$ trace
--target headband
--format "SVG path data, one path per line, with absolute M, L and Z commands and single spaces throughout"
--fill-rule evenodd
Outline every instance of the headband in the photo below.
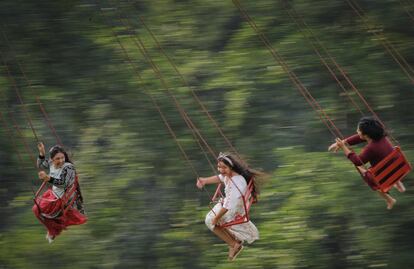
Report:
M 228 157 L 229 156 L 223 153 L 221 151 L 218 156 L 218 160 L 223 159 L 227 161 L 230 165 L 232 167 L 233 167 L 233 163 L 232 160 Z
M 56 145 L 52 147 L 51 147 L 49 151 L 49 154 L 53 153 L 51 152 L 54 151 L 56 149 L 61 149 L 63 152 L 63 148 L 61 146 L 57 145 Z

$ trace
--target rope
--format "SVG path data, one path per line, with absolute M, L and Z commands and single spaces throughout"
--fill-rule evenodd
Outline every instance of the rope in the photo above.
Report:
M 377 31 L 371 31 L 377 38 L 389 54 L 400 67 L 402 71 L 406 74 L 406 76 L 410 79 L 411 83 L 414 83 L 414 79 L 413 77 L 414 71 L 404 58 L 385 37 L 384 34 L 379 34 L 375 32 Z M 362 9 L 355 1 L 351 0 L 345 0 L 352 9 L 356 15 L 360 18 L 363 23 L 368 30 L 373 30 L 367 22 L 366 15 L 365 15 L 363 10 Z M 408 68 L 409 70 L 405 69 Z M 403 66 L 405 65 L 406 67 Z
M 194 90 L 178 69 L 176 65 L 173 60 L 169 57 L 152 31 L 146 24 L 141 16 L 138 16 L 139 21 L 142 26 L 149 32 L 157 47 L 161 52 L 167 59 L 168 61 L 180 78 L 182 82 L 190 91 L 194 100 L 197 102 L 201 109 L 206 115 L 212 124 L 223 138 L 231 150 L 240 158 L 240 155 L 236 149 L 224 133 L 222 129 L 217 122 L 210 113 L 200 99 Z M 130 0 L 127 1 L 130 2 Z
M 35 92 L 33 87 L 17 57 L 17 56 L 11 43 L 3 28 L 1 28 L 2 35 L 14 57 L 21 72 L 27 84 L 31 90 L 41 111 L 43 116 L 46 121 L 48 126 L 52 132 L 55 137 L 58 144 L 64 146 L 54 127 L 39 97 Z M 24 102 L 16 82 L 12 75 L 5 59 L 2 53 L 0 52 L 1 57 L 3 62 L 3 65 L 6 69 L 9 80 L 13 85 L 17 96 L 20 102 L 23 107 L 26 117 L 32 130 L 33 134 L 35 138 L 38 143 L 40 142 L 35 129 L 33 125 L 32 120 Z M 18 126 L 18 125 L 11 113 L 10 115 L 20 136 L 23 140 L 27 152 L 29 152 L 30 159 L 35 163 L 35 167 L 39 170 L 41 170 L 37 165 L 37 161 L 33 158 L 34 153 L 30 154 L 28 145 Z M 46 184 L 44 180 L 36 193 L 34 192 L 33 187 L 31 188 L 34 195 L 34 202 L 40 210 L 39 206 L 37 203 L 36 198 L 40 192 Z M 20 161 L 21 159 L 20 155 L 16 148 Z M 32 179 L 32 184 L 35 185 L 33 181 Z
M 243 8 L 238 0 L 233 0 L 233 4 L 237 7 L 242 15 L 252 28 L 257 34 L 261 40 L 265 45 L 275 60 L 280 64 L 282 68 L 289 77 L 291 81 L 297 88 L 311 107 L 317 112 L 319 117 L 334 137 L 339 137 L 343 138 L 343 135 L 333 122 L 325 112 L 307 89 L 301 82 L 294 72 L 290 70 L 284 60 L 271 45 L 269 41 L 266 36 L 262 33 L 254 22 Z
M 209 145 L 190 118 L 183 107 L 180 104 L 175 96 L 167 85 L 159 68 L 151 58 L 148 53 L 143 43 L 139 37 L 135 35 L 135 39 L 131 37 L 135 44 L 139 49 L 142 55 L 146 58 L 147 62 L 151 65 L 151 67 L 164 88 L 172 99 L 177 109 L 189 128 L 193 133 L 195 137 L 201 140 L 211 155 L 215 158 L 217 155 L 216 153 Z M 127 15 L 128 22 L 129 26 L 124 23 L 121 18 L 120 20 L 126 28 L 130 27 L 131 23 Z M 200 149 L 204 150 L 203 148 Z
M 21 139 L 25 148 L 26 152 L 29 156 L 33 164 L 34 163 L 36 166 L 36 161 L 32 155 L 34 155 L 33 151 L 30 148 L 16 120 L 12 111 L 10 110 L 8 110 L 7 115 L 8 113 L 9 117 L 12 121 L 13 126 L 16 131 L 18 135 Z M 7 99 L 3 91 L 0 91 L 4 100 L 8 100 Z M 3 116 L 3 120 L 5 120 L 4 118 Z M 9 133 L 12 135 L 11 132 Z M 12 137 L 14 136 L 10 136 Z
M 20 163 L 23 163 L 23 160 L 21 156 L 20 152 L 19 152 L 14 139 L 11 131 L 7 124 L 1 111 L 0 112 L 0 118 L 2 122 L 3 126 L 6 131 L 9 138 L 12 143 L 12 146 L 15 152 L 17 153 Z
M 414 22 L 414 15 L 412 15 L 408 7 L 406 6 L 409 6 L 409 2 L 407 0 L 408 4 L 405 1 L 403 4 L 403 0 L 398 0 L 399 4 L 403 7 L 404 10 L 413 22 Z
M 323 45 L 318 42 L 314 42 L 308 37 L 298 21 L 298 18 L 295 18 L 287 8 L 285 5 L 285 10 L 288 15 L 294 22 L 301 32 L 305 38 L 312 47 L 314 51 L 317 55 L 321 61 L 323 65 L 327 68 L 329 72 L 335 80 L 339 85 L 345 94 L 350 100 L 351 102 L 354 106 L 360 113 L 360 114 L 364 115 L 364 114 L 358 104 L 352 98 L 343 84 L 329 65 L 321 54 L 321 53 L 315 45 L 314 43 L 316 43 L 321 46 Z M 334 62 L 333 58 L 328 55 L 330 60 Z M 293 10 L 295 10 L 293 6 L 289 7 Z M 302 24 L 304 24 L 303 20 L 301 20 Z
M 14 150 L 17 154 L 20 162 L 19 164 L 22 169 L 24 169 L 23 163 L 23 159 L 16 145 L 12 132 L 8 126 L 4 117 L 2 113 L 0 111 L 0 116 L 3 126 L 12 142 L 12 146 Z M 11 113 L 10 111 L 8 115 L 12 118 L 14 123 L 15 123 L 15 127 L 21 139 L 22 139 L 25 146 L 26 151 L 32 161 L 32 162 L 36 162 L 30 153 L 30 150 L 25 139 L 22 135 L 18 126 Z M 34 195 L 35 195 L 34 188 L 33 190 L 34 181 L 32 178 L 32 184 L 31 189 Z M 35 166 L 37 166 L 36 163 Z
M 149 92 L 144 83 L 142 79 L 136 66 L 133 62 L 127 51 L 118 37 L 111 27 L 111 31 L 116 40 L 128 61 L 133 68 L 138 78 L 144 89 L 144 94 L 150 98 L 152 103 L 156 108 L 168 130 L 172 136 L 175 142 L 179 148 L 182 155 L 194 174 L 198 178 L 200 177 L 194 166 L 192 164 L 189 158 L 184 149 L 178 140 L 174 132 L 157 102 L 152 96 L 153 95 L 146 93 Z M 204 185 L 203 189 L 208 195 L 211 201 L 212 197 Z M 107 17 L 100 7 L 100 12 L 107 21 L 109 21 Z M 207 156 L 206 157 L 213 171 L 215 171 L 215 169 L 211 163 Z M 216 214 L 211 206 L 209 205 L 210 210 L 215 214 Z M 204 152 L 203 148 L 202 148 L 200 142 L 199 145 Z M 188 125 L 189 121 L 185 120 Z M 142 51 L 141 47 L 139 51 Z M 154 68 L 158 68 L 155 65 Z M 111 25 L 113 23 L 108 23 Z M 100 6 L 99 1 L 98 4 Z
M 218 155 L 214 152 L 198 130 L 193 123 L 174 95 L 166 84 L 161 72 L 156 64 L 153 62 L 140 38 L 136 36 L 137 44 L 133 38 L 135 44 L 140 50 L 141 53 L 151 65 L 154 72 L 157 76 L 161 82 L 163 86 L 173 100 L 178 110 L 187 123 L 189 128 L 195 131 L 195 132 L 202 141 L 209 151 L 214 158 Z M 126 15 L 128 22 L 129 26 L 131 25 L 130 19 Z M 216 214 L 212 208 L 210 207 L 214 214 Z M 215 172 L 216 171 L 212 166 L 212 170 Z M 212 198 L 209 193 L 210 201 Z M 201 150 L 204 148 L 200 146 Z M 124 26 L 128 27 L 125 23 Z M 195 137 L 195 138 L 197 142 L 197 137 Z M 206 188 L 203 189 L 207 190 Z
M 167 55 L 157 39 L 153 33 L 145 23 L 143 19 L 139 15 L 138 17 L 140 22 L 144 27 L 150 34 L 155 43 L 156 43 L 157 47 L 166 58 L 175 71 L 179 76 L 184 85 L 185 86 L 190 89 L 194 100 L 198 103 L 202 111 L 206 114 L 208 118 L 212 123 L 213 125 L 224 139 L 233 152 L 241 159 L 240 155 L 230 141 L 225 135 L 221 128 L 208 111 L 195 92 L 178 69 L 172 59 Z M 243 198 L 244 195 L 233 181 L 231 178 L 230 179 L 236 187 L 242 196 Z M 141 46 L 145 49 L 144 44 L 140 41 Z M 213 153 L 213 157 L 215 157 L 215 153 Z M 213 211 L 214 215 L 216 213 Z M 131 26 L 129 19 L 128 20 Z
M 12 52 L 22 74 L 32 92 L 36 97 L 36 101 L 38 105 L 39 105 L 43 115 L 47 122 L 49 127 L 54 134 L 58 143 L 63 146 L 63 144 L 60 139 L 47 114 L 45 109 L 42 104 L 39 97 L 35 93 L 31 83 L 17 58 L 17 56 L 2 26 L 1 31 L 4 39 Z M 2 59 L 3 65 L 7 72 L 8 79 L 11 85 L 12 84 L 20 103 L 23 107 L 24 113 L 34 136 L 34 137 L 38 144 L 40 141 L 30 115 L 24 102 L 18 86 L 17 85 L 16 81 L 12 75 L 8 64 L 2 52 L 0 50 L 0 55 Z M 30 158 L 35 165 L 35 167 L 38 171 L 42 170 L 37 166 L 36 156 L 30 148 L 18 125 L 16 120 L 11 111 L 10 110 L 9 115 L 13 122 L 16 130 L 19 135 L 23 141 L 24 146 Z M 34 195 L 34 200 L 35 204 L 39 207 L 36 201 L 36 198 L 41 189 L 46 185 L 46 182 L 42 182 L 41 186 L 36 194 L 33 188 L 33 185 L 36 185 L 32 179 L 32 185 L 31 189 Z M 17 155 L 21 155 L 19 153 L 16 148 Z M 21 157 L 18 158 L 21 160 Z
M 2 59 L 3 65 L 7 71 L 7 75 L 10 82 L 12 84 L 20 103 L 21 103 L 22 106 L 25 113 L 26 118 L 29 124 L 34 136 L 36 141 L 38 142 L 40 141 L 38 137 L 32 122 L 32 120 L 24 102 L 21 95 L 16 83 L 16 82 L 12 76 L 8 65 L 4 58 L 3 54 L 0 51 L 0 56 Z
M 237 156 L 237 157 L 242 158 L 238 152 L 224 133 L 218 124 L 211 115 L 208 111 L 195 92 L 178 69 L 174 62 L 166 53 L 153 33 L 150 29 L 145 23 L 142 17 L 138 16 L 140 24 L 149 32 L 157 47 L 166 58 L 180 78 L 182 82 L 191 92 L 193 98 L 199 105 L 201 109 L 207 116 L 210 121 L 213 125 L 215 127 L 231 149 Z M 241 191 L 239 187 L 233 181 L 231 177 L 230 180 L 234 184 L 241 195 L 242 198 L 245 195 Z M 140 42 L 141 46 L 146 50 L 142 42 Z M 128 17 L 129 25 L 131 25 L 129 18 Z M 242 202 L 244 202 L 244 197 Z M 214 215 L 216 213 L 213 211 Z
M 173 138 L 179 149 L 182 155 L 196 177 L 200 177 L 194 166 L 191 162 L 189 158 L 181 144 L 178 140 L 176 135 L 174 131 L 171 127 L 169 123 L 157 102 L 152 95 L 148 93 L 149 91 L 146 87 L 141 77 L 139 72 L 133 62 L 132 59 L 123 45 L 119 38 L 111 27 L 110 28 L 112 33 L 124 54 L 130 64 L 133 68 L 137 77 L 138 77 L 139 81 L 143 88 L 143 92 L 151 101 L 154 106 L 158 112 L 161 118 L 167 129 Z M 106 21 L 109 22 L 109 20 L 106 15 L 102 10 L 102 8 L 98 8 L 100 12 Z M 100 7 L 99 1 L 98 3 L 99 7 Z M 112 23 L 108 24 L 112 26 Z
M 338 64 L 334 57 L 330 54 L 328 50 L 314 33 L 308 25 L 301 16 L 297 13 L 296 9 L 291 5 L 292 13 L 291 13 L 285 8 L 286 11 L 297 26 L 301 31 L 307 40 L 312 46 L 315 52 L 324 64 L 328 69 L 331 74 L 335 79 L 349 98 L 356 109 L 363 115 L 364 114 L 359 106 L 355 102 L 343 85 L 321 55 L 320 51 L 316 47 L 313 43 L 314 43 L 318 44 L 329 59 L 334 65 L 352 89 L 357 95 L 375 119 L 379 121 L 383 125 L 385 129 L 388 129 L 383 121 L 379 117 L 369 104 L 362 94 L 354 84 L 349 77 L 342 67 Z M 390 133 L 389 136 L 396 144 L 399 144 L 398 140 L 394 138 Z M 305 32 L 307 30 L 310 34 L 310 36 L 314 38 L 313 42 L 308 37 Z M 299 24 L 302 23 L 303 27 Z M 306 28 L 306 30 L 303 29 Z
M 163 86 L 167 91 L 174 101 L 174 103 L 183 118 L 187 124 L 189 128 L 194 129 L 196 133 L 206 146 L 210 152 L 215 158 L 216 154 L 211 148 L 198 130 L 193 123 L 185 111 L 181 106 L 175 97 L 171 92 L 166 84 L 160 71 L 157 65 L 153 62 L 146 49 L 145 46 L 138 36 L 136 39 L 133 39 L 135 44 L 151 66 L 154 72 L 157 76 L 161 82 Z M 123 51 L 127 56 L 127 57 L 132 66 L 132 60 L 131 60 L 126 50 L 113 30 L 112 31 L 113 35 L 115 36 Z M 180 75 L 186 86 L 192 90 L 186 82 L 184 78 L 178 70 L 170 58 L 164 53 L 164 54 L 169 60 L 170 64 L 172 64 L 174 68 Z M 131 24 L 130 19 L 126 15 L 129 27 L 122 21 L 122 18 L 118 19 L 124 24 L 125 27 L 129 28 Z M 163 51 L 161 47 L 155 37 L 151 31 L 151 34 L 158 45 L 159 49 Z M 212 211 L 215 214 L 214 210 L 209 206 Z M 204 108 L 200 100 L 199 103 Z M 206 109 L 203 110 L 208 113 Z M 210 199 L 211 201 L 211 195 L 209 195 Z M 138 71 L 136 75 L 139 75 Z M 203 187 L 206 192 L 207 190 Z M 148 27 L 146 28 L 150 31 Z M 201 147 L 202 151 L 204 149 Z M 136 70 L 136 68 L 133 69 Z
M 38 95 L 37 95 L 31 82 L 28 78 L 22 66 L 17 58 L 17 56 L 13 47 L 8 37 L 3 29 L 1 30 L 2 34 L 10 50 L 13 54 L 20 71 L 24 78 L 32 93 L 35 97 L 37 104 L 38 104 L 43 116 L 46 121 L 48 126 L 56 139 L 57 144 L 63 146 L 63 144 L 60 138 L 57 133 L 55 128 L 52 123 Z

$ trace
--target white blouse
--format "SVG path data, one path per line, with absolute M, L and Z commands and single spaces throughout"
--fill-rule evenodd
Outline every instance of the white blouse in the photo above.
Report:
M 62 167 L 56 169 L 51 161 L 46 158 L 39 158 L 37 163 L 39 168 L 44 169 L 49 169 L 49 176 L 52 178 L 49 182 L 53 185 L 52 188 L 53 193 L 59 198 L 63 197 L 66 189 L 74 183 L 76 176 L 76 171 L 72 163 L 65 162 Z
M 220 181 L 224 183 L 225 187 L 225 197 L 223 201 L 223 208 L 225 208 L 228 210 L 235 210 L 240 207 L 243 203 L 241 197 L 245 192 L 247 187 L 247 183 L 244 177 L 240 175 L 237 175 L 230 178 L 221 174 L 217 175 L 219 176 Z

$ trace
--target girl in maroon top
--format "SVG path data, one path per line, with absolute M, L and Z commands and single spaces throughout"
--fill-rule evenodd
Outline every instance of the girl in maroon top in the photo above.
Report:
M 335 143 L 334 143 L 329 147 L 329 151 L 337 152 L 341 148 L 349 160 L 354 163 L 354 164 L 363 175 L 366 171 L 364 164 L 369 162 L 372 168 L 393 151 L 393 147 L 386 135 L 383 125 L 378 121 L 369 117 L 364 117 L 358 122 L 357 134 L 349 137 L 343 140 L 337 138 Z M 378 190 L 379 195 L 387 201 L 387 209 L 391 209 L 396 202 L 396 201 L 389 193 L 385 193 Z M 352 145 L 358 144 L 363 142 L 367 142 L 367 146 L 364 147 L 359 155 L 349 149 L 347 144 Z M 398 181 L 394 186 L 401 192 L 405 192 L 405 187 L 401 181 Z M 372 189 L 376 190 L 375 186 L 368 183 Z

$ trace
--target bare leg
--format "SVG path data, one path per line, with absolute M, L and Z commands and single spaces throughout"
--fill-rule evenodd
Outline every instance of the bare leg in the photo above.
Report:
M 223 228 L 223 231 L 228 234 L 228 236 L 232 238 L 234 241 L 238 241 L 235 237 L 227 228 Z
M 242 242 L 240 242 L 234 238 L 234 237 L 226 228 L 214 227 L 213 231 L 219 238 L 226 242 L 229 246 L 229 260 L 234 260 L 236 256 L 240 253 L 243 248 Z
M 406 189 L 404 185 L 401 181 L 399 181 L 393 186 L 398 189 L 398 191 L 402 193 L 406 191 Z
M 386 200 L 387 205 L 387 209 L 390 210 L 391 210 L 396 202 L 397 201 L 393 198 L 388 193 L 384 193 L 379 191 L 380 192 L 378 192 L 381 197 Z
M 231 247 L 232 247 L 237 243 L 239 243 L 235 239 L 225 228 L 215 227 L 213 230 L 214 233 L 221 239 L 225 242 Z

